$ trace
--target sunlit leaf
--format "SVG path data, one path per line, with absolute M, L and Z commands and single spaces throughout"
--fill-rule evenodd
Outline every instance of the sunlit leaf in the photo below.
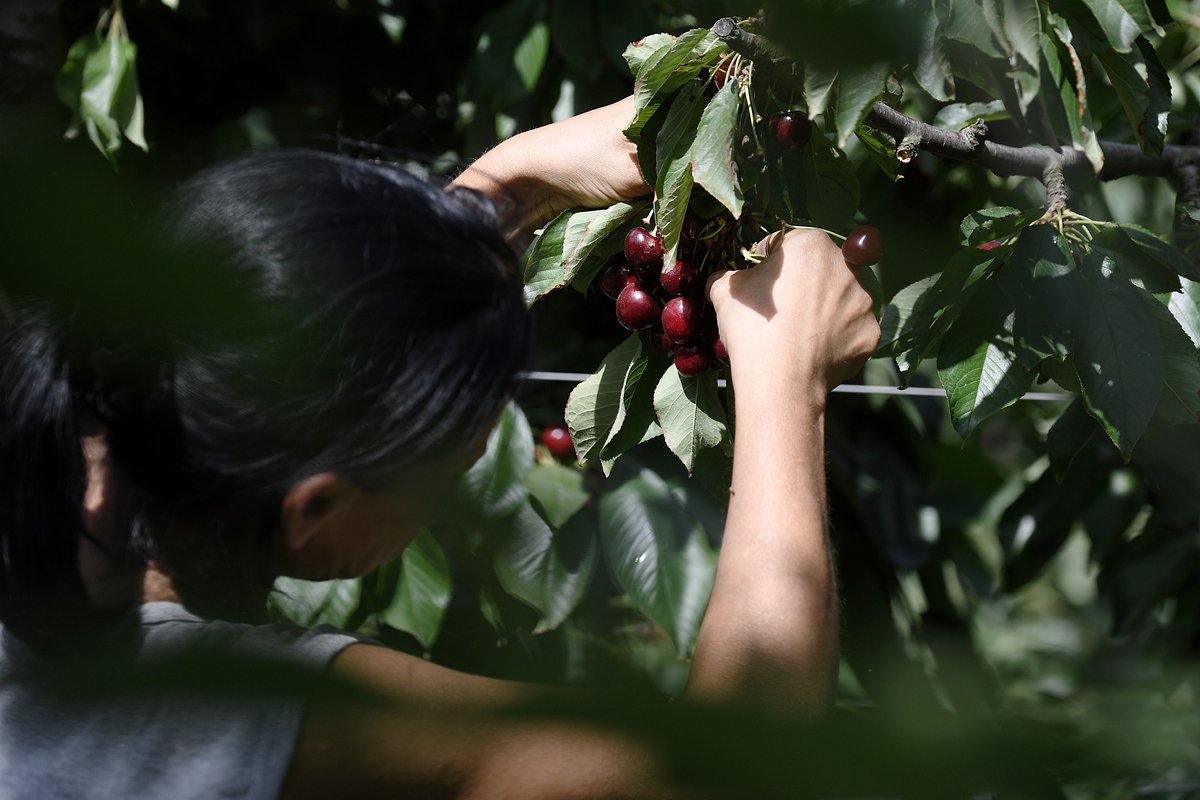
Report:
M 400 577 L 393 600 L 381 613 L 382 622 L 392 627 L 412 634 L 427 652 L 431 649 L 437 638 L 452 596 L 452 583 L 449 565 L 441 546 L 429 531 L 423 531 L 408 545 L 401 557 Z
M 736 81 L 729 81 L 714 97 L 706 107 L 700 120 L 691 154 L 693 174 L 696 183 L 724 205 L 734 217 L 740 217 L 744 200 L 737 172 L 737 167 L 734 155 L 734 144 L 739 106 Z
M 983 285 L 943 337 L 938 356 L 938 376 L 946 391 L 953 423 L 960 434 L 965 437 L 990 415 L 1010 405 L 1022 396 L 1032 381 L 1033 375 L 1018 356 L 1013 334 L 1014 312 L 1006 295 L 995 285 Z
M 529 506 L 524 506 L 505 522 L 494 560 L 496 574 L 505 590 L 543 614 L 535 632 L 551 630 L 559 626 L 576 607 L 585 594 L 596 564 L 596 534 L 594 526 L 581 517 L 554 530 Z
M 585 461 L 594 459 L 609 436 L 615 422 L 622 411 L 622 403 L 629 374 L 641 355 L 643 346 L 641 336 L 633 334 L 606 356 L 597 372 L 579 384 L 571 393 L 565 409 L 565 416 L 578 456 Z
M 615 489 L 605 494 L 600 501 L 600 532 L 606 559 L 618 584 L 640 611 L 665 629 L 681 656 L 691 651 L 710 593 L 715 569 L 715 556 L 708 542 L 708 533 L 695 512 L 686 489 L 673 485 L 651 470 L 644 469 Z
M 459 502 L 466 507 L 476 509 L 483 517 L 496 517 L 511 513 L 524 501 L 529 494 L 522 478 L 534 462 L 533 436 L 525 416 L 515 403 L 509 403 L 489 436 L 485 453 L 462 478 L 459 490 Z
M 716 373 L 710 370 L 699 376 L 684 376 L 678 370 L 667 368 L 654 391 L 654 408 L 667 445 L 691 473 L 700 450 L 719 446 L 727 436 L 724 413 L 717 394 Z

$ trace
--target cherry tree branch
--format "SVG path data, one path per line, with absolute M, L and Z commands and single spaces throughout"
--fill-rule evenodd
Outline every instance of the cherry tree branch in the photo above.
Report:
M 1015 147 L 986 140 L 986 126 L 980 121 L 962 131 L 945 130 L 915 119 L 878 101 L 866 117 L 866 124 L 891 136 L 897 141 L 919 142 L 920 149 L 940 157 L 980 165 L 1001 176 L 1015 175 L 1042 178 L 1051 167 L 1060 167 L 1066 173 L 1094 170 L 1084 153 L 1069 146 L 1055 147 L 1040 145 Z M 1098 177 L 1105 180 L 1132 175 L 1169 177 L 1177 174 L 1180 165 L 1200 158 L 1200 147 L 1165 146 L 1160 156 L 1145 155 L 1138 145 L 1106 141 L 1100 143 L 1104 156 L 1104 166 Z M 733 50 L 750 60 L 776 81 L 795 89 L 803 91 L 803 74 L 796 62 L 785 55 L 767 38 L 740 28 L 732 18 L 722 18 L 712 26 L 713 33 Z

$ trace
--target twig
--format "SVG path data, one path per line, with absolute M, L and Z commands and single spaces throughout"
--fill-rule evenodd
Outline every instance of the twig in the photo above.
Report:
M 1068 197 L 1063 168 L 1061 162 L 1050 162 L 1044 171 L 1042 178 L 1046 191 L 1047 205 L 1047 214 L 1058 214 L 1066 210 Z
M 1069 146 L 1057 147 L 1038 146 L 1015 147 L 982 140 L 987 126 L 972 125 L 963 131 L 945 130 L 912 118 L 878 101 L 867 115 L 866 124 L 891 136 L 897 141 L 920 140 L 922 150 L 941 157 L 980 165 L 1001 176 L 1015 175 L 1041 178 L 1051 164 L 1060 164 L 1064 172 L 1092 171 L 1093 167 L 1085 153 Z M 1200 159 L 1200 147 L 1166 145 L 1159 156 L 1146 156 L 1137 145 L 1113 142 L 1100 142 L 1105 164 L 1098 177 L 1105 180 L 1131 175 L 1169 177 L 1177 172 L 1178 164 Z M 769 65 L 766 71 L 778 81 L 795 89 L 803 90 L 803 73 L 794 62 L 789 69 L 781 60 L 781 51 L 764 37 L 744 31 L 729 17 L 714 23 L 713 32 L 732 49 L 755 63 Z

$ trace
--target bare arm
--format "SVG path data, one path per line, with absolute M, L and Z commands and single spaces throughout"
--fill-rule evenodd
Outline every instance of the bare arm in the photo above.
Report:
M 650 192 L 639 171 L 635 146 L 621 133 L 634 114 L 634 100 L 630 97 L 620 101 L 547 126 L 523 132 L 503 142 L 479 158 L 453 181 L 452 186 L 471 188 L 496 197 L 505 215 L 510 239 L 520 239 L 568 207 L 604 207 L 616 202 L 640 196 Z
M 827 236 L 820 232 L 798 231 L 770 240 L 771 256 L 753 270 L 725 273 L 711 282 L 710 294 L 731 359 L 739 425 L 736 438 L 730 505 L 714 588 L 699 635 L 687 696 L 707 700 L 749 699 L 773 711 L 815 713 L 830 703 L 838 666 L 837 596 L 826 522 L 824 426 L 827 391 L 855 372 L 875 348 L 879 333 L 868 296 Z
M 716 582 L 700 634 L 687 696 L 702 701 L 750 700 L 784 712 L 814 713 L 829 703 L 838 662 L 836 597 L 825 520 L 823 428 L 826 392 L 855 371 L 875 347 L 879 333 L 867 294 L 824 233 L 795 232 L 782 239 L 771 256 L 753 270 L 722 275 L 709 288 L 731 357 L 740 419 L 730 509 Z M 677 797 L 648 746 L 630 737 L 560 720 L 503 721 L 494 714 L 557 690 L 466 675 L 378 647 L 354 645 L 333 663 L 332 674 L 382 693 L 397 705 L 355 705 L 328 691 L 317 694 L 309 708 L 284 789 L 284 797 L 391 796 L 406 790 L 427 797 L 467 798 L 517 796 L 524 798 Z

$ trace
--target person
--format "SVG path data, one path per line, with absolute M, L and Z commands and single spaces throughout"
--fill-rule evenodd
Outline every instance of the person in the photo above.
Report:
M 153 263 L 141 311 L 91 318 L 82 305 L 10 294 L 0 344 L 0 454 L 5 484 L 0 490 L 0 793 L 6 797 L 631 797 L 675 795 L 653 754 L 630 736 L 561 719 L 496 715 L 558 690 L 465 674 L 334 631 L 267 624 L 267 593 L 279 574 L 314 579 L 357 576 L 394 558 L 448 501 L 447 490 L 478 456 L 527 359 L 532 337 L 512 241 L 568 206 L 598 206 L 647 193 L 632 146 L 620 133 L 633 111 L 629 100 L 515 136 L 481 157 L 444 191 L 389 167 L 316 152 L 285 151 L 246 156 L 202 173 L 179 188 L 166 217 L 165 262 Z M 837 599 L 826 528 L 823 428 L 827 394 L 871 355 L 880 335 L 869 296 L 825 234 L 798 230 L 764 239 L 755 269 L 714 275 L 707 287 L 732 364 L 739 414 L 728 515 L 715 583 L 697 641 L 684 701 L 749 701 L 782 714 L 818 715 L 830 702 L 838 665 Z M 210 651 L 219 644 L 265 663 L 268 677 L 304 667 L 295 692 L 236 694 L 201 699 L 118 692 L 113 699 L 51 692 L 44 677 L 68 664 L 117 684 L 128 670 Z M 373 701 L 347 701 L 346 686 L 367 690 Z

